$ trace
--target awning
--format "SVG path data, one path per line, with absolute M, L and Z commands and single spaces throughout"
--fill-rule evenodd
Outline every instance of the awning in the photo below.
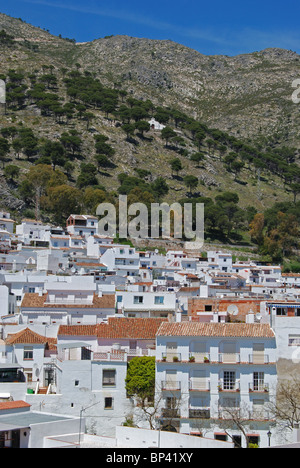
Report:
M 270 304 L 266 305 L 269 307 L 282 308 L 300 308 L 300 303 L 298 304 Z

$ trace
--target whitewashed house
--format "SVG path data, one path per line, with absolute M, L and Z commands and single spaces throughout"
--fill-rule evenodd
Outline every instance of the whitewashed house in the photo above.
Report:
M 67 231 L 72 235 L 78 236 L 86 238 L 98 234 L 98 218 L 94 216 L 88 215 L 81 215 L 71 214 L 67 221 Z
M 127 291 L 117 292 L 117 304 L 118 310 L 120 310 L 125 317 L 145 318 L 148 317 L 167 318 L 169 314 L 175 315 L 177 305 L 175 292 L 169 292 L 161 291 L 157 292 L 151 291 L 145 291 L 138 289 L 138 285 L 136 291 Z
M 107 248 L 111 247 L 113 245 L 114 239 L 111 237 L 102 236 L 98 235 L 93 235 L 95 236 L 89 236 L 87 240 L 87 256 L 92 257 L 98 258 L 106 252 Z
M 21 223 L 16 226 L 16 235 L 19 240 L 26 245 L 30 245 L 30 243 L 34 241 L 38 241 L 47 242 L 49 238 L 51 227 L 50 225 L 45 225 L 40 221 L 33 220 L 29 219 L 23 219 Z
M 136 276 L 139 274 L 140 260 L 139 254 L 136 252 L 135 248 L 125 245 L 114 245 L 113 247 L 106 249 L 106 251 L 101 257 L 101 263 L 105 264 L 109 271 L 115 271 L 118 273 L 122 273 L 126 276 Z
M 16 300 L 15 296 L 11 293 L 8 287 L 4 285 L 0 285 L 0 316 L 1 318 L 8 315 L 12 315 L 15 313 L 16 307 Z
M 11 219 L 10 215 L 11 214 L 3 211 L 0 211 L 0 230 L 3 230 L 8 232 L 11 234 L 13 234 L 15 221 Z
M 59 324 L 95 324 L 107 319 L 107 317 L 115 314 L 115 294 L 106 294 L 97 289 L 92 277 L 87 277 L 86 281 L 83 279 L 74 277 L 72 282 L 60 282 L 46 283 L 44 291 L 34 294 L 25 294 L 24 298 L 20 307 L 20 313 L 24 322 L 30 324 L 38 323 Z
M 148 123 L 149 123 L 151 129 L 154 130 L 160 131 L 164 129 L 165 127 L 166 126 L 162 124 L 157 121 L 156 120 L 153 116 L 149 121 Z
M 38 394 L 47 392 L 50 384 L 54 384 L 52 377 L 51 362 L 55 359 L 57 354 L 56 339 L 40 335 L 31 329 L 27 327 L 16 332 L 8 334 L 5 340 L 7 360 L 8 363 L 17 363 L 22 370 L 27 382 L 27 389 L 32 390 Z M 13 397 L 13 388 L 10 391 Z

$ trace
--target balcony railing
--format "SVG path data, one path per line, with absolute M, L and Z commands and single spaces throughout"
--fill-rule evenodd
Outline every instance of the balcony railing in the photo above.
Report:
M 255 383 L 249 383 L 249 392 L 269 393 L 269 384 L 263 383 L 259 382 L 261 383 L 253 382 Z
M 219 363 L 232 364 L 239 364 L 240 362 L 240 354 L 238 353 L 219 353 L 219 355 L 218 359 Z
M 93 353 L 92 360 L 95 361 L 127 361 L 127 354 L 124 352 L 99 352 L 97 353 Z
M 180 362 L 181 360 L 181 353 L 173 352 L 168 352 L 166 353 L 162 353 L 162 361 L 165 362 L 169 362 L 167 363 L 174 362 Z
M 224 382 L 225 381 L 219 381 L 218 386 L 219 393 L 220 392 L 239 392 L 240 390 L 240 382 L 236 380 L 234 381 L 232 380 Z
M 210 391 L 210 380 L 205 380 L 201 381 L 193 380 L 193 377 L 189 382 L 189 390 L 192 391 L 196 391 L 201 392 Z
M 181 382 L 179 381 L 174 381 L 171 380 L 167 381 L 162 381 L 161 384 L 161 389 L 165 391 L 180 391 L 181 389 Z
M 210 409 L 204 408 L 206 409 L 201 408 L 197 409 L 191 408 L 189 410 L 189 418 L 192 419 L 210 419 Z
M 163 408 L 162 411 L 162 418 L 166 418 L 171 419 L 176 418 L 180 418 L 180 410 L 175 408 L 174 409 L 170 408 Z
M 196 353 L 190 352 L 189 355 L 189 362 L 202 363 L 209 363 L 210 361 L 210 354 L 208 353 Z
M 255 355 L 251 354 L 253 355 L 249 355 L 249 364 L 270 364 L 269 355 L 265 354 L 259 355 Z

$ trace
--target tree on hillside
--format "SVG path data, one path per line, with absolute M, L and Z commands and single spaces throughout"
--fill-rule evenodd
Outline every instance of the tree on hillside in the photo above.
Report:
M 198 179 L 196 176 L 190 175 L 188 175 L 184 177 L 184 184 L 189 188 L 189 192 L 191 196 L 192 195 L 192 191 L 198 186 Z
M 176 137 L 176 133 L 173 129 L 169 127 L 166 127 L 162 129 L 161 134 L 162 139 L 166 140 L 166 142 L 165 146 L 167 147 L 169 142 L 172 138 Z
M 190 157 L 191 161 L 195 162 L 197 166 L 198 166 L 200 162 L 204 160 L 205 158 L 204 154 L 200 152 L 195 152 L 197 153 L 193 153 Z
M 18 166 L 14 165 L 9 165 L 5 167 L 4 172 L 5 177 L 12 182 L 15 182 L 15 178 L 16 180 L 18 178 L 20 173 L 20 169 Z
M 173 171 L 176 172 L 177 176 L 177 178 L 179 173 L 183 168 L 180 158 L 174 158 L 170 163 L 172 171 L 173 174 Z
M 41 165 L 32 166 L 26 176 L 27 183 L 29 183 L 32 188 L 34 194 L 34 198 L 35 212 L 36 220 L 39 220 L 40 212 L 40 204 L 41 196 L 46 193 L 47 188 L 50 180 L 53 175 L 53 170 L 51 166 L 40 164 Z
M 3 138 L 0 138 L 0 160 L 2 163 L 4 169 L 5 162 L 10 150 L 10 146 L 7 139 Z
M 75 188 L 65 184 L 48 188 L 47 206 L 48 210 L 53 213 L 55 221 L 58 223 L 62 223 L 64 224 L 70 213 L 77 213 L 81 212 L 82 195 L 81 191 Z

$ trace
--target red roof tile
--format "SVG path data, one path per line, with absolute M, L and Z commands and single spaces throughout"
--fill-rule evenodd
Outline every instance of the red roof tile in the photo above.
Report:
M 109 308 L 115 308 L 115 294 L 106 294 L 101 297 L 94 293 L 93 304 L 54 304 L 46 303 L 47 294 L 41 295 L 34 293 L 25 293 L 21 306 L 21 308 L 60 308 L 87 308 L 85 309 L 93 308 L 98 308 L 102 309 Z
M 55 338 L 48 338 L 44 336 L 38 334 L 34 332 L 28 328 L 22 330 L 17 333 L 8 335 L 8 337 L 6 340 L 6 344 L 10 345 L 19 344 L 42 344 L 47 345 L 48 348 L 51 349 L 55 348 L 55 345 L 57 341 Z
M 182 322 L 178 323 L 162 323 L 157 333 L 157 336 L 204 336 L 213 337 L 211 336 L 220 337 L 241 337 L 248 338 L 252 337 L 273 338 L 275 337 L 274 332 L 268 324 L 256 324 L 234 323 L 209 323 Z
M 24 408 L 32 406 L 24 401 L 20 400 L 18 401 L 12 401 L 4 402 L 0 402 L 0 411 L 12 409 Z
M 69 326 L 61 325 L 58 332 L 58 336 L 94 336 L 99 338 L 116 339 L 154 339 L 157 331 L 161 324 L 168 320 L 161 318 L 118 318 L 112 317 L 108 319 L 108 323 L 101 323 L 97 325 L 79 325 Z

